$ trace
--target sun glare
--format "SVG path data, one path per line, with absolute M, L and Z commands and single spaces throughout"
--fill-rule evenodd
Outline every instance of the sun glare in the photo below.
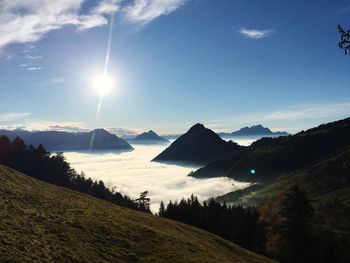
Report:
M 102 74 L 100 75 L 96 75 L 93 80 L 93 87 L 98 94 L 102 97 L 107 94 L 113 89 L 114 85 L 115 84 L 113 79 L 109 76 L 106 74 Z

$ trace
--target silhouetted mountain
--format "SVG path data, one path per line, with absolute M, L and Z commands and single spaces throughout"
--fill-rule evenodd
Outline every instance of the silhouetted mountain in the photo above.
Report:
M 147 132 L 145 132 L 137 136 L 132 140 L 130 140 L 131 143 L 138 144 L 162 144 L 170 142 L 166 139 L 161 137 L 153 131 L 151 130 Z
M 90 150 L 88 149 L 97 150 L 132 150 L 133 148 L 124 140 L 119 138 L 103 129 L 97 129 L 90 132 L 86 132 L 72 133 L 57 131 L 44 131 L 32 132 L 21 130 L 0 130 L 0 135 L 4 135 L 10 138 L 21 137 L 26 143 L 34 146 L 43 145 L 47 150 L 52 151 L 84 150 Z
M 193 176 L 200 177 L 227 176 L 239 179 L 254 181 L 271 180 L 285 173 L 293 172 L 307 167 L 323 160 L 323 159 L 332 157 L 350 147 L 350 118 L 322 125 L 318 127 L 289 136 L 283 136 L 276 138 L 263 138 L 255 142 L 239 155 L 237 155 L 229 160 L 222 160 L 214 162 L 192 174 Z
M 272 131 L 268 128 L 261 125 L 253 125 L 255 126 L 248 127 L 244 127 L 237 131 L 230 133 L 217 133 L 221 136 L 224 137 L 247 136 L 283 136 L 290 135 L 286 132 L 274 132 Z
M 228 159 L 234 156 L 245 148 L 236 144 L 231 141 L 227 142 L 220 138 L 216 133 L 211 130 L 206 128 L 201 124 L 197 124 L 190 128 L 188 132 L 181 136 L 159 155 L 152 160 L 154 161 L 177 162 L 184 162 L 201 164 L 205 164 L 215 160 L 224 159 Z

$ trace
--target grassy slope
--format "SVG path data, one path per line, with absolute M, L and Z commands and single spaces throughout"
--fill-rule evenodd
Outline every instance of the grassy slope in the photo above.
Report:
M 321 218 L 321 224 L 326 225 L 330 228 L 337 231 L 350 240 L 350 187 L 334 191 L 330 193 L 323 195 L 313 201 L 316 207 L 316 217 Z
M 250 252 L 207 232 L 173 221 L 119 207 L 110 203 L 95 198 L 46 183 L 21 174 L 9 168 L 0 165 L 0 262 L 7 262 L 170 262 L 273 262 L 268 259 Z
M 350 187 L 350 149 L 326 159 L 305 169 L 302 169 L 292 173 L 286 174 L 273 182 L 273 183 L 265 185 L 254 185 L 240 192 L 233 192 L 217 198 L 218 201 L 224 201 L 232 203 L 254 204 L 254 205 L 262 203 L 278 195 L 286 190 L 293 185 L 297 184 L 303 187 L 308 193 L 310 198 L 314 199 L 322 197 L 329 193 L 336 192 L 333 194 L 340 193 L 337 190 L 344 188 Z

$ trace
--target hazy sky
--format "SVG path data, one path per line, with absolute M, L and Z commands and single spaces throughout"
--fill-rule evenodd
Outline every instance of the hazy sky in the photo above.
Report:
M 0 127 L 26 127 L 30 129 L 62 128 L 81 129 L 100 127 L 134 129 L 138 131 L 152 129 L 161 133 L 175 133 L 185 131 L 192 123 L 201 122 L 217 131 L 226 131 L 258 123 L 269 126 L 274 130 L 294 131 L 310 127 L 319 123 L 346 117 L 350 111 L 350 97 L 349 80 L 350 56 L 345 56 L 337 46 L 339 38 L 336 28 L 337 23 L 350 28 L 350 0 L 318 0 L 298 1 L 264 0 L 114 0 L 92 1 L 82 0 L 0 0 Z M 96 117 L 99 96 L 92 88 L 92 78 L 104 70 L 109 32 L 112 32 L 108 72 L 116 84 L 112 92 L 103 97 L 100 115 Z M 111 24 L 111 13 L 115 18 Z

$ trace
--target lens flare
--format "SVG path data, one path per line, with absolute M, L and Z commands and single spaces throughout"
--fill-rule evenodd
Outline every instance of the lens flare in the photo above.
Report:
M 99 99 L 97 108 L 96 113 L 96 125 L 97 127 L 99 117 L 101 110 L 102 104 L 102 100 L 103 96 L 110 92 L 114 87 L 115 84 L 113 78 L 109 77 L 108 75 L 108 71 L 111 49 L 113 31 L 114 17 L 112 13 L 111 16 L 109 23 L 109 27 L 108 38 L 106 54 L 103 74 L 98 75 L 97 74 L 93 80 L 93 86 L 96 91 L 99 95 Z M 94 144 L 95 138 L 95 134 L 93 133 L 91 137 L 90 144 L 90 149 L 92 149 Z

